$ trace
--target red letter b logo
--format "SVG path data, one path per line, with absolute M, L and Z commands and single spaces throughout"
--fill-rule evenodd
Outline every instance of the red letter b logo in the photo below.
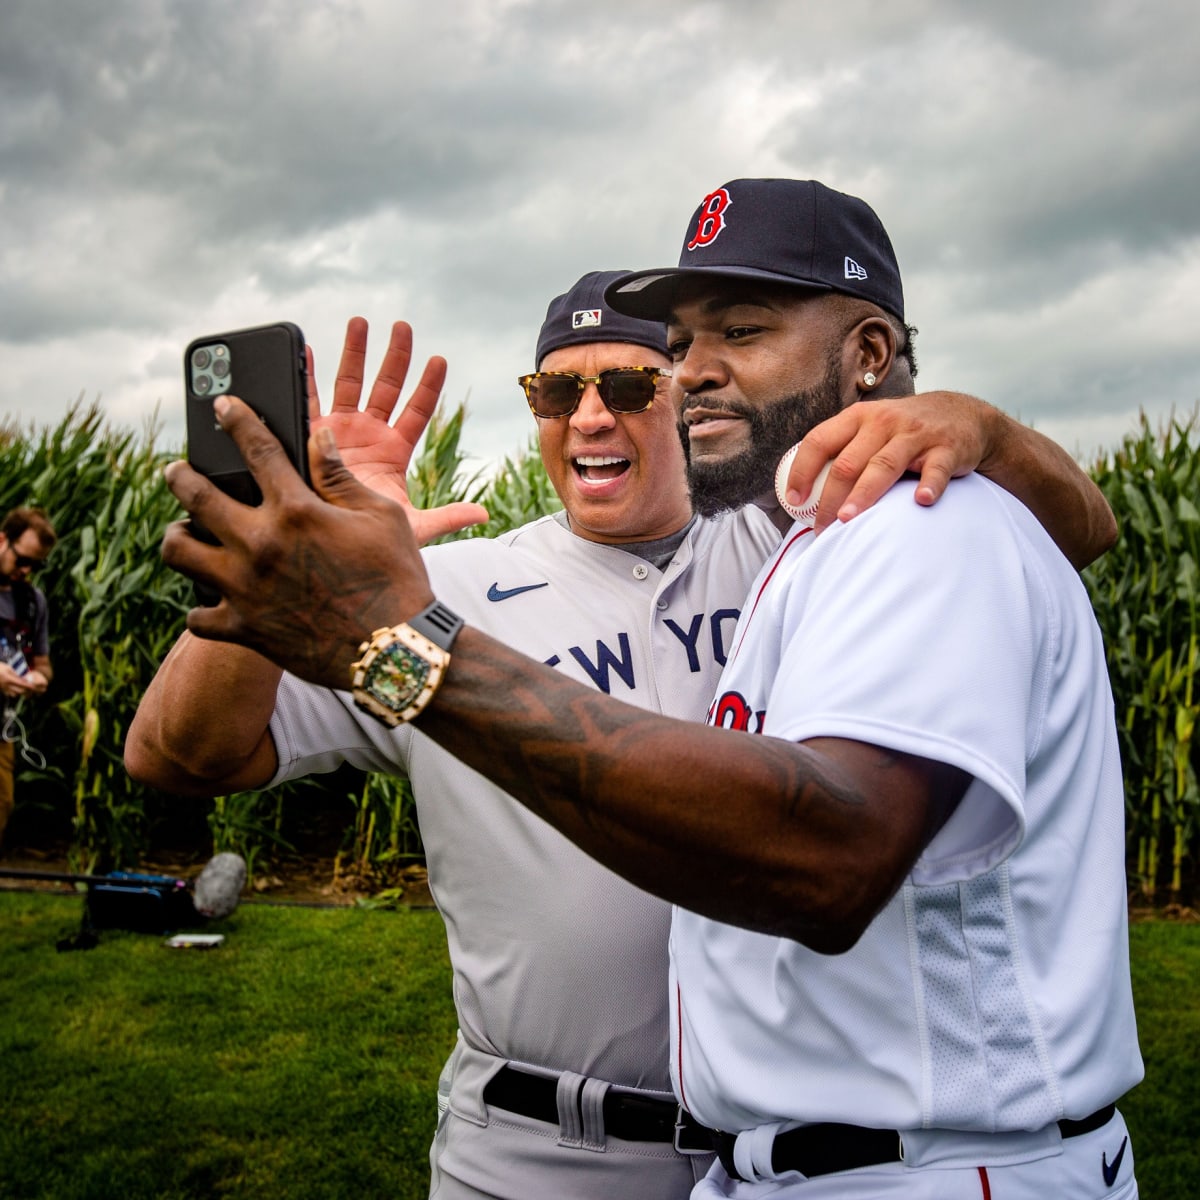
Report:
M 697 229 L 691 240 L 687 244 L 687 248 L 690 252 L 700 246 L 708 246 L 726 226 L 724 212 L 732 203 L 730 195 L 725 188 L 719 188 L 704 199 L 701 205 Z

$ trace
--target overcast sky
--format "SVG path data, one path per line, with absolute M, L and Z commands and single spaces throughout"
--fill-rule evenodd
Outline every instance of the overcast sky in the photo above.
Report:
M 1142 407 L 1157 421 L 1200 400 L 1200 87 L 1197 82 L 1200 8 L 1194 1 L 738 0 L 706 4 L 673 0 L 209 0 L 1 0 L 0 18 L 0 409 L 21 424 L 56 422 L 79 395 L 100 400 L 114 425 L 139 428 L 158 405 L 166 445 L 182 442 L 182 349 L 193 336 L 286 318 L 300 324 L 317 354 L 318 380 L 328 392 L 347 316 L 366 315 L 373 330 L 372 371 L 393 318 L 413 322 L 417 355 L 449 358 L 448 401 L 469 400 L 465 448 L 484 463 L 522 448 L 533 427 L 514 377 L 529 369 L 546 303 L 587 270 L 674 264 L 691 211 L 714 186 L 741 175 L 815 178 L 868 199 L 889 229 L 904 273 L 908 319 L 919 327 L 920 385 L 968 390 L 993 401 L 1085 458 L 1118 444 Z

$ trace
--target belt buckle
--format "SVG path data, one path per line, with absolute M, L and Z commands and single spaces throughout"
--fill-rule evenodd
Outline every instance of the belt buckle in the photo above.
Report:
M 708 1130 L 699 1124 L 681 1104 L 677 1106 L 673 1145 L 676 1152 L 682 1155 L 710 1155 L 714 1153 L 712 1144 L 708 1137 Z M 697 1145 L 698 1140 L 703 1145 Z

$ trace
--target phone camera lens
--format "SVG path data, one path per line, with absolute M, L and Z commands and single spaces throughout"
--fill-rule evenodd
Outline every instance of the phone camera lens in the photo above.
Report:
M 200 348 L 193 355 L 193 365 L 199 370 L 204 370 L 209 366 L 212 357 L 208 349 Z
M 212 381 L 208 375 L 199 375 L 194 380 L 193 386 L 196 393 L 200 395 L 206 395 L 210 390 L 212 385 Z
M 222 379 L 228 375 L 230 370 L 230 363 L 225 359 L 216 359 L 212 365 L 212 372 L 218 379 Z

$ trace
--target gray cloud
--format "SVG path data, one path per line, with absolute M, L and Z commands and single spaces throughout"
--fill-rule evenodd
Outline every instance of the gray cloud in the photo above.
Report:
M 822 5 L 791 0 L 576 4 L 550 0 L 318 3 L 151 0 L 10 0 L 0 20 L 0 346 L 4 409 L 19 419 L 53 420 L 80 392 L 101 393 L 113 419 L 135 423 L 160 402 L 169 434 L 179 437 L 179 353 L 195 334 L 282 317 L 298 321 L 330 371 L 347 315 L 364 313 L 382 345 L 386 323 L 401 315 L 415 324 L 419 353 L 442 352 L 451 360 L 449 398 L 472 397 L 466 442 L 485 460 L 518 448 L 532 428 L 512 379 L 526 366 L 546 301 L 588 269 L 673 262 L 688 212 L 713 185 L 738 175 L 811 175 L 870 199 L 890 229 L 905 271 L 910 314 L 922 328 L 923 382 L 977 391 L 1083 452 L 1118 439 L 1140 406 L 1162 413 L 1200 397 L 1192 350 L 1200 307 L 1200 99 L 1189 60 L 1200 18 L 1185 1 L 985 5 L 948 0 Z

